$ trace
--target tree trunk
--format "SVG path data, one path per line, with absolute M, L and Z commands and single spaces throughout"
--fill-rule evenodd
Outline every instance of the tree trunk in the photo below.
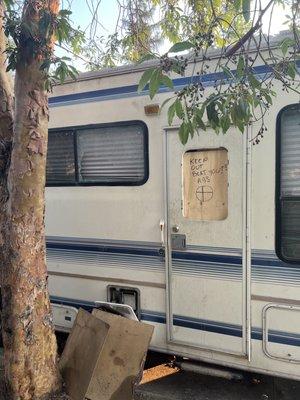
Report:
M 3 306 L 5 317 L 2 324 L 8 329 L 4 329 L 5 368 L 13 399 L 28 400 L 39 399 L 60 389 L 60 381 L 57 366 L 57 351 L 48 291 L 45 254 L 44 212 L 45 167 L 46 161 L 48 122 L 48 99 L 44 89 L 44 75 L 39 69 L 40 63 L 34 60 L 30 65 L 18 67 L 16 76 L 15 89 L 16 102 L 15 109 L 14 136 L 8 180 L 9 196 L 7 213 L 9 221 L 8 233 L 10 260 L 10 267 L 4 275 L 3 289 L 5 290 Z
M 13 133 L 13 143 L 7 182 L 8 198 L 5 211 L 6 222 L 2 264 L 2 313 L 5 377 L 8 384 L 8 395 L 10 399 L 19 400 L 45 399 L 62 388 L 57 363 L 57 350 L 48 291 L 46 262 L 45 257 L 45 242 L 44 219 L 45 201 L 44 197 L 48 126 L 48 97 L 44 89 L 46 76 L 40 67 L 43 60 L 42 53 L 28 58 L 28 50 L 20 48 L 20 53 L 25 55 L 17 65 L 15 83 L 15 103 Z M 33 19 L 38 22 L 40 7 L 50 9 L 53 5 L 58 12 L 58 0 L 30 0 L 25 3 L 23 15 L 25 23 L 31 23 Z M 47 50 L 51 49 L 52 44 L 50 39 Z

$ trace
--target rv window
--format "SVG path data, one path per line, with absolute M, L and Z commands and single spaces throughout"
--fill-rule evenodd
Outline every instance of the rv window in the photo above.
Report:
M 195 150 L 186 152 L 183 156 L 183 216 L 189 219 L 200 220 L 223 220 L 227 218 L 228 212 L 228 153 L 226 149 L 222 148 L 217 149 Z
M 145 174 L 144 147 L 144 136 L 142 127 L 139 125 L 128 126 L 88 129 L 84 129 L 78 132 L 78 160 L 79 182 L 117 183 L 119 182 L 136 183 L 143 181 Z
M 46 171 L 47 180 L 47 184 L 70 184 L 75 183 L 75 168 L 74 145 L 74 133 L 71 131 L 53 131 L 49 133 L 48 142 L 47 164 Z
M 135 122 L 130 123 L 123 123 L 111 125 L 105 125 L 82 127 L 75 128 L 69 131 L 60 131 L 50 132 L 49 137 L 49 141 L 47 167 L 47 185 L 56 185 L 140 185 L 146 182 L 148 175 L 148 153 L 147 144 L 148 140 L 146 127 L 143 123 Z
M 277 214 L 278 218 L 277 223 L 277 242 L 276 244 L 278 256 L 286 262 L 300 262 L 300 134 L 300 109 L 298 105 L 286 108 L 279 114 L 277 124 L 277 136 L 278 144 L 277 153 L 279 160 L 277 182 L 278 186 L 277 195 Z

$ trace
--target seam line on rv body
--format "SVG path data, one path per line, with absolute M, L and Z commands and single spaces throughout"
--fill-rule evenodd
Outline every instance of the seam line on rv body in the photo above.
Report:
M 148 87 L 140 94 L 137 92 L 138 84 L 126 86 L 96 90 L 65 95 L 55 96 L 49 98 L 49 103 L 50 107 L 55 107 L 89 102 L 100 101 L 132 97 L 144 96 L 148 94 Z M 172 92 L 173 90 L 177 91 L 189 84 L 193 81 L 193 83 L 200 81 L 205 86 L 213 86 L 216 81 L 222 80 L 227 84 L 231 80 L 222 72 L 208 74 L 203 77 L 197 76 L 193 76 L 173 79 L 174 89 L 170 89 L 165 86 L 161 86 L 158 93 Z M 271 68 L 264 65 L 254 67 L 254 73 L 259 79 L 260 75 L 263 79 L 271 72 Z M 232 72 L 235 73 L 234 69 Z
M 242 326 L 223 322 L 199 319 L 177 315 L 173 315 L 173 322 L 174 326 L 203 331 L 235 337 L 242 338 Z M 290 332 L 286 332 L 274 330 L 270 330 L 268 336 L 268 341 L 274 343 L 300 347 L 300 334 Z M 54 304 L 60 304 L 72 306 L 78 308 L 82 308 L 89 311 L 96 306 L 95 302 L 82 300 L 73 299 L 56 296 L 51 296 L 51 302 Z M 166 324 L 166 314 L 148 310 L 141 310 L 141 318 L 143 321 L 152 322 L 160 324 Z M 251 331 L 251 339 L 262 341 L 263 337 L 262 328 L 253 327 Z
M 103 268 L 108 265 L 112 268 L 130 269 L 160 273 L 165 273 L 164 257 L 158 252 L 162 245 L 158 243 L 119 241 L 104 241 L 92 239 L 66 238 L 56 238 L 47 238 L 47 258 L 49 270 L 52 271 L 52 265 L 60 264 L 65 266 L 65 273 L 69 265 L 82 265 Z M 238 281 L 242 280 L 242 257 L 239 249 L 224 249 L 209 247 L 199 247 L 197 252 L 195 246 L 188 246 L 187 251 L 173 251 L 172 256 L 173 261 L 172 270 L 176 275 L 199 276 L 211 279 Z M 252 282 L 274 284 L 300 286 L 300 266 L 290 265 L 278 259 L 275 253 L 269 251 L 255 250 L 252 254 Z

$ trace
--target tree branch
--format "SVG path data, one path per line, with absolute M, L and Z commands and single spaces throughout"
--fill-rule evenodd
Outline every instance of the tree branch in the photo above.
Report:
M 271 7 L 275 0 L 270 0 L 266 7 L 262 10 L 254 26 L 249 29 L 248 31 L 236 44 L 229 48 L 225 54 L 226 57 L 230 57 L 234 55 L 254 34 L 261 27 L 262 23 L 262 19 L 267 10 Z

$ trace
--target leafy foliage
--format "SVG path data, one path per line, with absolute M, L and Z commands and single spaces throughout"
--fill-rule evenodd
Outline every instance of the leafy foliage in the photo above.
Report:
M 73 29 L 70 19 L 71 11 L 63 9 L 59 11 L 58 15 L 54 14 L 46 7 L 42 7 L 39 11 L 38 18 L 34 19 L 32 18 L 29 23 L 25 21 L 15 1 L 11 0 L 5 0 L 6 4 L 5 23 L 5 33 L 9 41 L 6 51 L 8 57 L 7 70 L 15 70 L 20 65 L 30 64 L 34 60 L 38 60 L 42 71 L 46 74 L 46 88 L 50 90 L 54 81 L 58 79 L 61 83 L 68 77 L 75 79 L 78 73 L 76 69 L 72 64 L 70 58 L 55 56 L 53 52 L 53 39 L 57 41 L 58 45 L 67 45 L 71 47 L 74 53 L 79 52 L 84 41 L 84 33 L 78 29 Z
M 161 46 L 167 41 L 174 45 L 174 52 L 179 52 L 183 45 L 186 50 L 193 46 L 188 39 L 199 34 L 208 33 L 212 30 L 214 34 L 214 45 L 219 46 L 229 43 L 228 39 L 244 32 L 248 28 L 241 13 L 236 11 L 236 1 L 230 0 L 223 2 L 219 0 L 122 0 L 118 1 L 120 7 L 119 16 L 114 34 L 109 36 L 107 40 L 96 35 L 94 31 L 84 47 L 84 53 L 91 62 L 87 65 L 92 69 L 109 66 L 109 67 L 128 62 L 139 61 L 151 53 L 153 57 L 157 57 Z M 219 17 L 218 22 L 211 26 L 211 22 L 216 12 Z
M 265 125 L 264 118 L 270 107 L 276 94 L 273 87 L 274 80 L 279 81 L 284 92 L 293 91 L 299 93 L 299 73 L 296 62 L 300 59 L 299 21 L 299 2 L 293 1 L 291 15 L 287 16 L 287 23 L 291 29 L 291 34 L 283 40 L 277 51 L 270 45 L 268 37 L 261 31 L 261 20 L 266 11 L 275 4 L 275 0 L 270 0 L 266 7 L 253 17 L 250 0 L 236 0 L 223 3 L 217 2 L 210 2 L 211 12 L 207 11 L 209 16 L 209 22 L 203 32 L 187 36 L 186 40 L 175 43 L 166 53 L 159 57 L 159 63 L 144 73 L 140 81 L 139 90 L 144 89 L 149 82 L 149 94 L 152 99 L 158 91 L 164 76 L 185 75 L 187 71 L 191 76 L 187 85 L 179 90 L 171 97 L 164 102 L 163 106 L 168 105 L 168 124 L 172 124 L 175 118 L 180 121 L 179 134 L 180 140 L 184 144 L 196 133 L 204 132 L 209 125 L 217 134 L 221 133 L 226 134 L 231 127 L 237 128 L 242 134 L 247 127 L 255 122 L 260 122 L 260 127 L 253 140 L 253 144 L 258 144 L 267 129 Z M 232 6 L 234 15 L 243 15 L 244 25 L 250 28 L 240 35 L 231 23 L 228 14 L 226 24 L 230 27 L 226 37 L 223 28 L 224 16 L 222 8 L 224 4 Z M 208 73 L 214 73 L 215 79 L 212 92 L 206 93 L 205 81 Z M 261 77 L 257 76 L 255 66 L 259 62 L 266 66 L 268 73 Z M 220 43 L 218 56 L 214 53 L 215 63 L 211 59 L 211 47 Z M 201 2 L 190 1 L 196 11 Z M 282 4 L 285 0 L 279 0 Z

